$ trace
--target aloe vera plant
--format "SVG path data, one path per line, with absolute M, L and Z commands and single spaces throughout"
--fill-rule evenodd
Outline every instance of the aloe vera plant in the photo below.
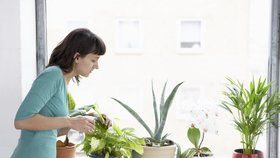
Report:
M 134 111 L 131 107 L 126 104 L 115 98 L 111 98 L 120 104 L 122 106 L 140 123 L 146 130 L 149 133 L 150 137 L 146 139 L 146 145 L 151 146 L 159 146 L 170 145 L 171 142 L 165 138 L 169 135 L 168 134 L 162 135 L 163 131 L 166 121 L 168 113 L 169 110 L 176 93 L 178 89 L 183 83 L 183 82 L 180 83 L 175 86 L 172 91 L 167 98 L 166 100 L 165 97 L 165 91 L 167 83 L 168 82 L 166 82 L 162 91 L 161 98 L 161 100 L 159 106 L 157 104 L 153 86 L 153 81 L 152 84 L 152 89 L 153 105 L 155 120 L 155 128 L 153 132 L 151 129 L 146 123 L 139 115 L 138 113 Z M 158 111 L 158 107 L 159 109 L 159 114 Z
M 250 83 L 249 87 L 247 88 L 244 87 L 243 83 L 227 78 L 229 82 L 227 86 L 227 91 L 224 92 L 224 95 L 227 99 L 223 101 L 221 106 L 233 116 L 235 128 L 240 132 L 241 136 L 241 142 L 243 146 L 243 154 L 250 154 L 254 153 L 257 142 L 259 137 L 263 132 L 266 128 L 266 124 L 270 123 L 274 124 L 275 122 L 274 116 L 279 114 L 280 110 L 280 96 L 278 92 L 274 92 L 269 95 L 269 90 L 271 86 L 271 83 L 267 83 L 265 79 L 260 78 L 257 82 L 253 79 Z

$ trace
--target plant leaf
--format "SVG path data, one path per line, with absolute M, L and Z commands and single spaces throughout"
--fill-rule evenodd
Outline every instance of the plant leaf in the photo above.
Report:
M 182 82 L 178 84 L 173 88 L 173 89 L 171 93 L 168 97 L 165 103 L 164 102 L 164 106 L 162 110 L 162 118 L 160 124 L 160 126 L 158 130 L 155 134 L 155 138 L 156 140 L 160 140 L 161 138 L 162 133 L 164 128 L 167 117 L 168 112 L 174 98 L 177 91 L 179 87 L 179 86 L 183 84 L 183 82 Z
M 152 137 L 154 137 L 154 135 L 150 128 L 148 126 L 140 116 L 132 109 L 127 105 L 118 100 L 114 98 L 111 98 L 114 100 L 124 107 L 139 123 L 143 126 L 150 135 Z
M 166 81 L 163 88 L 161 96 L 160 109 L 160 123 L 162 120 L 162 116 L 163 114 L 162 113 L 164 108 L 165 96 L 165 91 L 167 83 L 167 81 Z
M 155 121 L 155 126 L 154 133 L 158 130 L 159 124 L 158 114 L 157 109 L 156 99 L 154 91 L 153 82 L 152 80 L 152 84 L 151 82 L 152 86 L 152 88 L 153 102 L 154 113 Z
M 189 127 L 187 134 L 188 138 L 190 141 L 195 147 L 196 148 L 198 148 L 199 141 L 201 136 L 200 131 L 198 128 L 192 127 L 190 129 Z
M 206 147 L 203 147 L 200 149 L 202 153 L 206 154 L 207 153 L 211 153 L 211 150 L 210 149 Z
M 180 158 L 193 158 L 196 153 L 196 149 L 194 148 L 190 148 L 188 149 L 181 154 Z

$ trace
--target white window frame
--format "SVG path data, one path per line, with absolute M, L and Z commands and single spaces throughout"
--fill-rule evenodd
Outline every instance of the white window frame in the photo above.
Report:
M 117 54 L 119 54 L 132 55 L 143 54 L 143 36 L 142 27 L 142 23 L 141 19 L 137 18 L 117 18 L 116 21 L 115 26 L 116 24 L 115 29 L 116 27 L 115 32 L 115 51 L 113 51 Z M 120 21 L 137 21 L 139 24 L 140 38 L 139 36 L 140 40 L 139 38 L 140 44 L 139 42 L 140 46 L 139 48 L 120 48 L 118 44 L 118 25 Z
M 205 40 L 204 35 L 205 37 L 205 24 L 203 19 L 179 19 L 177 22 L 176 26 L 177 30 L 177 34 L 176 47 L 176 52 L 180 54 L 203 54 L 205 51 Z M 185 21 L 191 21 L 189 22 L 195 21 L 199 21 L 201 24 L 201 47 L 199 48 L 181 48 L 181 23 Z

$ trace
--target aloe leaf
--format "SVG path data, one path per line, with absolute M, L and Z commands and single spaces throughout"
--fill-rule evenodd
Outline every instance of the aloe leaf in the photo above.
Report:
M 162 113 L 162 119 L 160 123 L 160 127 L 159 128 L 155 134 L 155 138 L 156 140 L 160 140 L 161 138 L 162 133 L 164 128 L 167 117 L 168 112 L 174 98 L 177 91 L 179 87 L 179 86 L 183 84 L 183 82 L 182 82 L 178 84 L 174 87 L 174 88 L 171 93 L 168 97 L 164 105 Z
M 127 105 L 118 100 L 114 98 L 111 98 L 114 100 L 124 107 L 140 124 L 144 127 L 151 137 L 152 137 L 154 136 L 152 131 L 151 130 L 141 117 L 132 109 Z
M 167 83 L 167 81 L 166 81 L 163 89 L 162 92 L 160 106 L 160 123 L 162 120 L 162 114 L 164 107 L 165 95 L 165 91 Z
M 154 131 L 155 133 L 158 129 L 159 123 L 158 116 L 157 107 L 155 93 L 154 94 L 153 80 L 151 84 L 152 84 L 152 90 L 153 100 L 153 104 L 155 119 L 155 127 Z
M 177 147 L 176 158 L 181 158 L 181 146 L 177 143 L 175 143 Z
M 162 140 L 166 139 L 170 134 L 171 133 L 166 133 L 162 138 Z

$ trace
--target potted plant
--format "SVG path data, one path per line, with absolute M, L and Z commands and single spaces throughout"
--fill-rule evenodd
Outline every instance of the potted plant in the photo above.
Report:
M 180 153 L 180 158 L 195 158 L 202 157 L 213 158 L 213 155 L 208 147 L 202 147 L 202 145 L 204 138 L 205 133 L 206 132 L 202 131 L 202 136 L 201 138 L 201 133 L 200 129 L 197 128 L 193 126 L 189 128 L 187 134 L 189 141 L 195 146 L 192 148 L 190 148 L 186 150 L 181 154 Z
M 76 146 L 77 145 L 72 142 L 69 141 L 68 135 L 67 133 L 64 141 L 58 140 L 56 144 L 57 154 L 57 158 L 74 158 L 75 156 Z M 89 105 L 81 107 L 82 108 L 75 109 L 76 104 L 71 94 L 69 93 L 67 93 L 67 97 L 69 114 L 70 117 L 74 117 L 80 115 L 84 116 L 85 115 L 93 115 L 90 113 L 88 113 L 89 110 L 93 108 L 94 108 L 95 105 Z
M 93 132 L 86 134 L 86 136 L 84 140 L 80 145 L 84 145 L 83 146 L 82 150 L 86 153 L 86 155 L 92 158 L 128 158 L 132 157 L 137 158 L 133 155 L 142 155 L 143 151 L 144 139 L 139 137 L 135 136 L 134 131 L 134 129 L 130 128 L 124 128 L 122 129 L 115 124 L 114 123 L 112 127 L 109 127 L 105 125 L 105 121 L 102 115 L 97 110 L 99 117 L 96 121 L 95 126 Z
M 155 121 L 155 128 L 153 132 L 151 129 L 139 115 L 129 106 L 122 102 L 117 99 L 113 98 L 112 99 L 119 103 L 122 106 L 131 114 L 137 119 L 137 120 L 146 130 L 149 133 L 150 137 L 146 138 L 145 141 L 146 143 L 144 147 L 144 153 L 142 157 L 143 158 L 157 158 L 161 157 L 168 158 L 174 158 L 176 149 L 176 144 L 172 141 L 165 138 L 169 135 L 167 134 L 163 135 L 163 131 L 167 117 L 168 111 L 171 105 L 177 91 L 179 87 L 183 82 L 180 83 L 175 86 L 172 91 L 167 98 L 166 100 L 165 97 L 165 90 L 167 83 L 166 81 L 161 96 L 161 100 L 159 108 L 159 115 L 158 112 L 158 107 L 156 101 L 153 85 L 153 82 L 152 85 L 153 107 L 154 111 Z
M 274 92 L 269 95 L 269 91 L 272 83 L 267 83 L 265 79 L 260 78 L 257 82 L 253 79 L 250 83 L 248 88 L 245 88 L 243 84 L 239 81 L 235 81 L 229 78 L 226 79 L 230 82 L 227 86 L 227 90 L 223 93 L 226 99 L 227 100 L 222 101 L 221 107 L 222 107 L 232 115 L 234 119 L 234 123 L 235 127 L 241 135 L 241 142 L 243 147 L 235 150 L 233 154 L 233 158 L 249 157 L 250 158 L 263 158 L 263 152 L 256 149 L 256 145 L 259 137 L 263 132 L 266 128 L 266 124 L 270 123 L 274 124 L 276 120 L 272 117 L 279 114 L 280 110 L 279 92 Z

